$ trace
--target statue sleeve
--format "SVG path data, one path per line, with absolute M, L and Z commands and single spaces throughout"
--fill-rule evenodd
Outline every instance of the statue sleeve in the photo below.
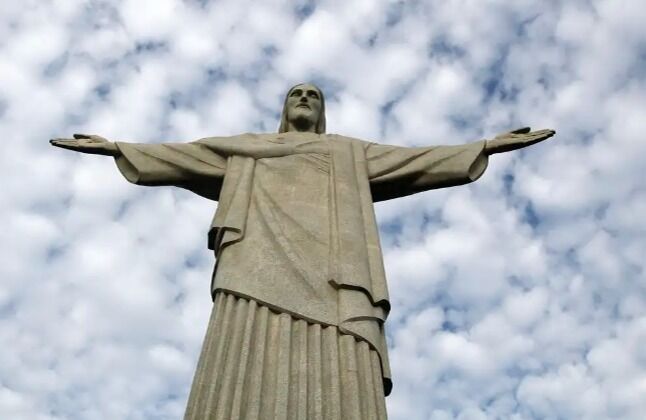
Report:
M 465 145 L 451 146 L 417 147 L 403 147 L 370 143 L 366 147 L 366 157 L 371 191 L 374 202 L 396 198 L 428 190 L 460 185 L 475 181 L 484 173 L 488 163 L 488 157 L 484 152 L 485 140 Z
M 153 186 L 163 186 L 167 185 L 185 188 L 207 198 L 214 200 L 218 199 L 227 164 L 227 158 L 218 154 L 199 142 L 183 143 L 145 144 L 117 142 L 116 144 L 121 153 L 115 160 L 118 168 L 124 177 L 130 182 L 138 185 Z

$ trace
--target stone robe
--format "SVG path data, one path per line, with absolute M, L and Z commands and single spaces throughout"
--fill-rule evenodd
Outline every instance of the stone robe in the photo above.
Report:
M 231 137 L 205 138 L 189 143 L 137 144 L 116 142 L 121 154 L 115 161 L 127 180 L 135 184 L 152 186 L 171 185 L 185 188 L 205 197 L 219 202 L 208 236 L 208 246 L 214 250 L 217 260 L 211 287 L 213 297 L 220 291 L 253 300 L 275 311 L 324 326 L 334 326 L 341 332 L 365 341 L 378 354 L 385 395 L 392 388 L 383 325 L 390 308 L 373 202 L 391 199 L 431 189 L 460 185 L 474 181 L 484 172 L 487 164 L 483 141 L 466 145 L 409 148 L 372 143 L 337 135 L 289 132 L 280 134 L 245 134 Z

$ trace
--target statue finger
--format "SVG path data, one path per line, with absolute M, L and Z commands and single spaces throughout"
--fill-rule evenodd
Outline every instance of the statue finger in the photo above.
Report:
M 551 129 L 540 129 L 542 130 L 538 130 L 531 132 L 534 133 L 555 133 L 555 131 Z
M 79 133 L 74 133 L 76 134 L 73 134 L 74 139 L 89 139 L 93 136 L 91 135 Z
M 54 146 L 59 147 L 64 149 L 73 150 L 78 150 L 79 148 L 79 144 L 77 140 L 65 139 L 53 139 L 49 142 Z
M 547 138 L 551 137 L 555 134 L 555 130 L 545 129 L 544 130 L 540 130 L 530 133 L 532 136 L 533 137 Z
M 540 142 L 545 140 L 553 136 L 555 131 L 551 130 L 540 130 L 542 131 L 538 131 L 530 133 L 527 137 L 525 141 L 525 143 L 532 144 Z
M 78 143 L 79 142 L 75 139 L 57 138 L 50 140 L 50 144 L 55 145 L 77 145 Z

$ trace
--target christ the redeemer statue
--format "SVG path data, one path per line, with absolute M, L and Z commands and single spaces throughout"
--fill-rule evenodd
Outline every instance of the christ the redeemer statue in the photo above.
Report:
M 211 286 L 214 304 L 188 402 L 185 419 L 332 419 L 386 419 L 385 398 L 392 386 L 383 325 L 390 309 L 373 203 L 429 190 L 466 184 L 479 178 L 486 169 L 489 155 L 525 147 L 551 137 L 555 131 L 520 129 L 486 140 L 459 146 L 402 147 L 377 144 L 325 132 L 325 106 L 322 92 L 312 84 L 299 84 L 289 90 L 285 100 L 278 133 L 210 137 L 187 143 L 146 144 L 111 142 L 96 135 L 74 135 L 74 139 L 54 139 L 53 145 L 80 152 L 113 156 L 122 175 L 132 183 L 148 186 L 170 185 L 184 188 L 219 203 L 208 234 L 208 244 L 217 258 Z

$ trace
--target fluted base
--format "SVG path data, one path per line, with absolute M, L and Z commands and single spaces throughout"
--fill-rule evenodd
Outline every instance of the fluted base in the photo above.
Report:
M 379 355 L 363 341 L 339 332 L 337 328 L 304 321 L 283 313 L 277 313 L 254 301 L 219 292 L 216 297 L 185 414 L 185 420 L 285 419 L 330 420 L 342 420 L 387 419 Z

